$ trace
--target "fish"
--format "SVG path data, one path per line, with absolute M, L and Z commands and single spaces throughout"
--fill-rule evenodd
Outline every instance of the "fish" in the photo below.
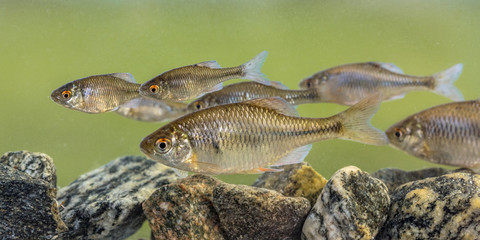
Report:
M 383 145 L 388 143 L 384 132 L 371 126 L 369 122 L 374 113 L 378 110 L 381 99 L 378 95 L 369 97 L 339 114 L 326 118 L 300 118 L 294 107 L 279 97 L 252 100 L 243 102 L 216 106 L 185 115 L 163 126 L 144 138 L 140 144 L 140 149 L 146 156 L 163 164 L 175 168 L 183 177 L 189 172 L 217 175 L 216 174 L 258 173 L 282 170 L 268 168 L 268 166 L 279 166 L 302 162 L 310 150 L 313 142 L 330 139 L 343 139 L 361 142 L 366 144 Z
M 79 111 L 89 113 L 100 113 L 114 111 L 121 105 L 133 99 L 141 96 L 138 91 L 140 84 L 136 83 L 133 77 L 130 73 L 110 73 L 112 74 L 95 75 L 72 81 L 52 91 L 50 98 L 56 103 L 65 107 Z
M 285 100 L 292 105 L 298 105 L 300 104 L 317 102 L 318 98 L 317 90 L 313 88 L 304 90 L 290 90 L 285 86 L 279 82 L 272 81 L 270 86 L 255 82 L 249 81 L 251 82 L 242 82 L 225 86 L 223 89 L 206 94 L 196 100 L 191 102 L 188 106 L 190 112 L 201 110 L 209 107 L 226 104 L 239 102 L 261 98 L 266 98 L 278 96 Z
M 319 97 L 322 102 L 334 103 L 351 106 L 366 97 L 381 92 L 384 101 L 403 98 L 405 94 L 411 91 L 422 90 L 432 91 L 455 101 L 464 101 L 462 93 L 452 84 L 457 80 L 461 73 L 463 68 L 463 64 L 457 64 L 447 70 L 428 76 L 417 76 L 405 75 L 401 69 L 391 63 L 367 62 L 365 63 L 355 63 L 338 66 L 317 73 L 301 81 L 299 86 L 303 89 L 315 88 L 319 90 Z
M 174 69 L 167 71 L 142 84 L 139 91 L 141 95 L 162 100 L 183 101 L 199 97 L 206 93 L 210 92 L 217 91 L 223 88 L 223 82 L 228 80 L 237 78 L 253 80 L 265 84 L 269 86 L 270 82 L 260 70 L 267 56 L 267 52 L 263 51 L 251 60 L 246 63 L 236 67 L 226 68 L 221 68 L 219 64 L 215 61 L 211 61 L 203 62 Z
M 125 117 L 135 120 L 139 121 L 154 122 L 160 122 L 165 121 L 179 117 L 187 113 L 187 104 L 180 102 L 172 102 L 164 101 L 142 97 L 138 97 L 124 104 L 119 106 L 115 112 Z
M 386 134 L 389 140 L 391 146 L 416 157 L 430 162 L 447 165 L 478 169 L 480 166 L 480 100 L 454 102 L 436 106 L 414 114 L 394 124 L 386 130 Z

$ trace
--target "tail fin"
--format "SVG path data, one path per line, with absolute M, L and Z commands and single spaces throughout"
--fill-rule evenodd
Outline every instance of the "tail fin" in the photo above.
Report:
M 245 75 L 242 79 L 247 79 L 255 81 L 261 83 L 265 85 L 271 85 L 271 84 L 267 77 L 261 72 L 261 68 L 263 65 L 268 54 L 268 51 L 264 51 L 259 54 L 253 58 L 253 59 L 242 65 L 243 68 L 244 66 Z
M 343 136 L 340 138 L 359 142 L 367 144 L 378 145 L 384 145 L 388 143 L 387 137 L 384 132 L 380 130 L 375 128 L 370 124 L 370 120 L 377 111 L 379 109 L 382 98 L 379 94 L 375 94 L 377 95 L 367 97 L 351 107 L 345 111 L 335 116 L 343 120 L 344 132 Z
M 458 78 L 462 72 L 463 64 L 459 63 L 448 69 L 444 71 L 434 74 L 433 76 L 436 85 L 433 91 L 439 94 L 451 99 L 455 101 L 463 101 L 464 99 L 462 94 L 453 84 Z

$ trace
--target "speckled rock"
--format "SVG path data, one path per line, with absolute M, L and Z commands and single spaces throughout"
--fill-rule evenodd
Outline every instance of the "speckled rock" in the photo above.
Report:
M 219 224 L 219 218 L 213 206 L 212 200 L 214 187 L 221 182 L 208 176 L 197 174 L 180 180 L 175 183 L 163 186 L 151 195 L 149 199 L 144 202 L 143 207 L 151 228 L 156 239 L 223 239 L 222 231 Z
M 41 179 L 49 183 L 52 188 L 56 188 L 56 172 L 55 167 L 53 161 L 51 157 L 44 153 L 24 151 L 18 151 L 14 152 L 8 152 L 3 155 L 0 159 L 0 164 L 3 164 L 25 173 L 33 178 Z
M 213 200 L 214 206 L 220 218 L 221 226 L 227 239 L 300 239 L 302 227 L 304 221 L 310 209 L 310 204 L 307 199 L 300 197 L 286 197 L 276 191 L 242 185 L 224 184 L 220 184 L 215 187 L 213 195 Z
M 303 197 L 308 199 L 312 205 L 314 205 L 321 191 L 327 182 L 325 178 L 316 172 L 308 163 L 302 162 L 302 163 L 283 166 L 284 171 L 280 172 L 268 172 L 264 173 L 256 180 L 252 186 L 270 189 L 277 191 L 286 196 L 295 197 Z
M 59 232 L 67 230 L 58 213 L 58 205 L 55 199 L 56 188 L 52 188 L 51 184 L 43 180 L 33 178 L 27 174 L 5 165 L 0 164 L 0 235 L 2 240 L 13 239 L 52 239 L 58 237 Z
M 433 178 L 429 178 L 422 180 L 411 182 L 398 187 L 391 196 L 391 207 L 387 222 L 376 239 L 480 239 L 480 175 L 465 173 L 453 173 Z
M 112 161 L 97 169 L 82 175 L 69 185 L 59 190 L 58 201 L 65 207 L 61 210 L 62 218 L 70 230 L 60 236 L 66 239 L 124 239 L 137 231 L 145 220 L 141 206 L 142 202 L 149 197 L 154 190 L 166 184 L 176 181 L 176 175 L 171 169 L 144 157 L 134 156 L 127 156 Z
M 303 228 L 302 239 L 373 239 L 376 235 L 386 219 L 388 212 L 390 201 L 387 188 L 383 182 L 377 179 L 372 177 L 367 173 L 355 167 L 351 166 L 338 170 L 331 178 L 323 189 L 316 203 L 310 212 L 304 224 Z
M 397 187 L 408 182 L 419 180 L 431 177 L 435 177 L 450 173 L 457 172 L 462 172 L 473 173 L 472 170 L 463 168 L 454 170 L 449 170 L 441 168 L 428 168 L 419 170 L 411 171 L 406 171 L 398 169 L 390 168 L 384 168 L 386 169 L 381 169 L 373 173 L 372 172 L 372 176 L 377 178 L 381 180 L 385 183 L 391 193 L 396 187 Z

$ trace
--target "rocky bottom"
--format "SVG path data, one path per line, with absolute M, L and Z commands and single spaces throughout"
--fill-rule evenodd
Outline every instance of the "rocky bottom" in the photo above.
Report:
M 352 166 L 340 169 L 328 181 L 306 163 L 285 166 L 283 172 L 265 173 L 251 186 L 229 184 L 212 177 L 198 174 L 179 180 L 171 169 L 144 157 L 129 156 L 116 159 L 105 165 L 81 176 L 69 185 L 57 191 L 55 167 L 51 158 L 45 154 L 22 151 L 5 153 L 0 160 L 0 222 L 0 239 L 126 239 L 138 230 L 142 223 L 147 219 L 152 230 L 152 239 L 480 239 L 480 176 L 466 169 L 450 171 L 438 167 L 408 172 L 396 169 L 383 169 L 371 174 Z

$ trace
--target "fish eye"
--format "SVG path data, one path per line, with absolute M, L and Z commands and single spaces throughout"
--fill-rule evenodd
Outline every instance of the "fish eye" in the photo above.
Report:
M 149 88 L 152 93 L 157 93 L 159 89 L 159 86 L 157 85 L 151 85 L 153 86 L 149 86 L 151 87 Z
M 156 148 L 159 152 L 164 153 L 168 152 L 171 148 L 171 141 L 169 139 L 165 138 L 161 138 L 157 140 L 155 144 Z
M 323 75 L 322 78 L 323 81 L 325 81 L 329 78 L 328 77 L 327 75 Z
M 62 96 L 66 99 L 69 99 L 71 96 L 71 91 L 67 90 L 66 90 L 62 92 Z
M 306 88 L 310 88 L 311 86 L 312 85 L 310 80 L 307 80 L 306 86 L 308 87 Z
M 199 110 L 202 108 L 201 102 L 200 101 L 196 101 L 198 102 L 194 102 L 196 103 L 194 104 L 196 109 Z
M 397 138 L 401 138 L 403 135 L 403 131 L 399 128 L 395 128 L 395 132 L 394 133 Z

